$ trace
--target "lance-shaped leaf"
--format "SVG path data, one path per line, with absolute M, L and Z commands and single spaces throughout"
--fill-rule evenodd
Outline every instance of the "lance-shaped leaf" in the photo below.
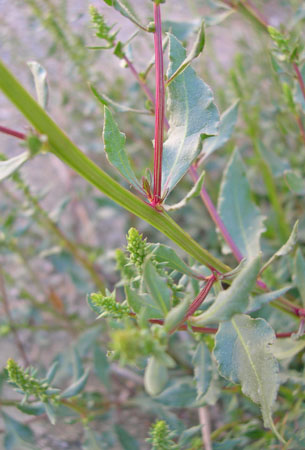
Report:
M 168 373 L 167 369 L 159 360 L 159 359 L 154 356 L 149 358 L 148 363 L 145 370 L 144 381 L 144 385 L 147 392 L 152 396 L 159 394 L 164 388 L 167 382 L 168 378 Z
M 160 276 L 152 262 L 148 258 L 144 264 L 143 273 L 144 279 L 147 289 L 155 303 L 157 308 L 159 308 L 166 316 L 170 308 L 170 290 L 167 285 L 165 279 Z
M 132 168 L 125 149 L 125 143 L 126 139 L 125 134 L 120 132 L 117 124 L 113 118 L 112 114 L 106 105 L 104 108 L 104 124 L 103 135 L 105 147 L 106 154 L 109 161 L 121 174 L 125 179 L 129 182 L 138 190 L 143 191 L 136 177 Z
M 211 89 L 198 77 L 193 69 L 189 66 L 186 70 L 173 80 L 169 87 L 168 103 L 170 128 L 168 138 L 164 143 L 162 165 L 162 196 L 169 193 L 187 171 L 201 150 L 202 139 L 216 134 L 218 129 L 219 119 L 219 115 L 216 107 Z M 170 44 L 170 49 L 169 54 L 170 62 L 167 75 L 169 79 L 186 57 L 186 52 L 182 45 L 173 35 L 169 34 Z
M 69 398 L 78 395 L 84 388 L 87 382 L 87 381 L 89 374 L 89 370 L 86 370 L 80 378 L 78 379 L 63 392 L 60 396 L 60 398 Z
M 30 151 L 26 151 L 17 156 L 4 161 L 0 161 L 0 181 L 2 181 L 10 176 L 24 164 L 30 157 Z
M 200 400 L 201 397 L 206 394 L 209 388 L 212 378 L 212 362 L 211 355 L 209 350 L 204 342 L 199 342 L 195 351 L 192 361 L 194 368 L 194 373 L 196 382 L 197 394 L 197 400 Z
M 168 80 L 167 82 L 167 86 L 179 75 L 191 64 L 192 60 L 198 57 L 203 50 L 205 43 L 205 32 L 204 21 L 202 21 L 198 32 L 196 40 L 189 54 L 171 76 Z
M 234 383 L 240 383 L 243 393 L 252 399 L 252 401 L 260 405 L 264 421 L 265 426 L 271 428 L 278 438 L 283 442 L 282 438 L 277 431 L 272 420 L 272 408 L 276 398 L 279 385 L 278 370 L 278 364 L 270 349 L 270 345 L 275 341 L 275 333 L 268 323 L 263 319 L 253 319 L 245 315 L 236 315 L 231 321 L 221 324 L 216 335 L 214 352 L 219 368 L 221 375 Z
M 264 305 L 280 297 L 286 293 L 288 291 L 293 287 L 295 287 L 291 284 L 280 289 L 262 294 L 251 298 L 247 309 L 247 313 L 249 313 L 255 311 L 259 309 Z
M 300 249 L 298 249 L 296 253 L 295 260 L 295 270 L 294 279 L 300 294 L 304 306 L 305 308 L 305 260 L 302 254 Z
M 219 133 L 214 137 L 210 138 L 204 142 L 202 152 L 203 156 L 200 160 L 200 164 L 202 162 L 215 151 L 220 148 L 224 146 L 231 137 L 237 120 L 238 114 L 239 100 L 237 100 L 221 115 L 220 120 Z
M 225 171 L 222 182 L 218 202 L 218 210 L 222 220 L 235 243 L 239 249 L 242 255 L 250 259 L 256 256 L 260 250 L 260 236 L 265 229 L 263 225 L 264 218 L 257 207 L 252 201 L 250 187 L 247 179 L 244 165 L 237 149 L 233 154 Z
M 277 339 L 275 343 L 272 345 L 271 350 L 274 356 L 278 359 L 284 359 L 293 357 L 305 348 L 305 339 L 296 340 L 291 338 L 283 339 Z
M 180 209 L 181 208 L 185 206 L 189 200 L 199 195 L 200 195 L 204 180 L 205 172 L 202 172 L 202 173 L 192 188 L 186 196 L 179 202 L 173 205 L 165 205 L 165 208 L 167 211 Z
M 31 61 L 27 63 L 32 73 L 34 80 L 35 88 L 38 102 L 42 108 L 46 109 L 48 101 L 48 90 L 47 77 L 47 73 L 43 66 L 38 63 L 39 62 L 33 61 Z
M 287 241 L 263 266 L 260 272 L 261 273 L 278 258 L 282 256 L 284 256 L 290 253 L 294 248 L 297 242 L 298 236 L 298 222 L 300 221 L 296 221 L 296 222 L 289 237 Z
M 127 0 L 104 0 L 104 2 L 108 5 L 113 7 L 125 17 L 127 18 L 137 26 L 145 31 L 148 31 L 148 29 L 142 25 L 141 24 L 135 13 L 135 12 L 130 4 Z
M 245 312 L 249 303 L 249 295 L 255 284 L 257 276 L 259 272 L 260 264 L 260 257 L 256 257 L 255 259 L 251 260 L 241 272 L 236 277 L 229 288 L 220 292 L 214 302 L 207 311 L 191 319 L 191 323 L 200 326 L 212 323 L 215 323 L 229 320 L 233 315 Z
M 130 107 L 116 102 L 104 94 L 100 94 L 95 87 L 91 84 L 90 83 L 90 88 L 92 92 L 96 98 L 102 106 L 102 107 L 107 106 L 111 107 L 120 112 L 131 112 L 137 114 L 141 114 L 152 115 L 150 114 L 152 113 L 147 110 L 142 110 L 130 108 Z

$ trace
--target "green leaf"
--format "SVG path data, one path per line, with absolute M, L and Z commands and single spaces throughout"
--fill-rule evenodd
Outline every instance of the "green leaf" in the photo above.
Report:
M 224 146 L 231 137 L 238 117 L 239 100 L 237 100 L 220 116 L 220 122 L 219 131 L 217 135 L 206 140 L 203 145 L 202 156 L 199 162 L 203 161 L 215 151 L 220 148 Z
M 232 382 L 241 384 L 242 392 L 254 402 L 260 405 L 264 421 L 265 426 L 271 428 L 279 440 L 283 442 L 282 438 L 277 431 L 272 420 L 272 408 L 276 398 L 279 384 L 278 373 L 278 364 L 270 350 L 270 345 L 274 343 L 275 339 L 274 331 L 266 321 L 262 319 L 253 319 L 245 315 L 236 315 L 230 322 L 226 322 L 221 324 L 216 335 L 215 342 L 214 354 L 218 363 L 221 375 Z
M 202 139 L 215 135 L 217 132 L 219 121 L 219 117 L 217 109 L 214 103 L 213 95 L 211 89 L 199 78 L 190 66 L 183 73 L 173 80 L 169 87 L 168 103 L 170 128 L 168 137 L 164 144 L 163 150 L 162 169 L 162 197 L 166 196 L 174 187 L 187 171 L 200 152 L 202 144 Z M 169 79 L 186 57 L 186 52 L 182 45 L 173 35 L 169 34 L 170 44 L 169 56 L 170 62 L 167 75 Z
M 138 114 L 142 114 L 151 115 L 151 113 L 150 112 L 146 110 L 142 110 L 134 109 L 122 104 L 120 104 L 114 101 L 110 98 L 104 94 L 100 94 L 92 84 L 90 84 L 90 88 L 92 92 L 97 99 L 101 104 L 104 109 L 104 106 L 112 107 L 116 110 L 120 112 L 130 112 Z
M 121 174 L 128 181 L 138 190 L 143 191 L 137 179 L 131 166 L 127 155 L 125 149 L 125 134 L 120 132 L 117 124 L 114 120 L 109 108 L 106 105 L 104 108 L 104 114 L 105 114 L 103 135 L 105 147 L 106 154 L 109 161 Z
M 196 40 L 191 50 L 189 55 L 184 59 L 180 65 L 170 77 L 167 82 L 167 86 L 169 86 L 172 81 L 179 75 L 191 64 L 192 60 L 199 56 L 200 54 L 203 50 L 205 43 L 205 32 L 204 21 L 202 21 L 198 32 Z
M 184 262 L 176 253 L 173 249 L 163 244 L 150 244 L 149 249 L 153 248 L 153 256 L 156 261 L 162 263 L 166 263 L 166 266 L 181 273 L 183 273 L 192 277 L 198 277 L 199 275 L 187 266 Z
M 109 389 L 110 385 L 110 379 L 109 375 L 110 367 L 108 359 L 104 351 L 103 352 L 97 344 L 94 348 L 94 352 L 93 356 L 94 360 L 94 371 L 96 375 L 105 386 Z
M 39 62 L 33 61 L 31 61 L 27 63 L 31 71 L 34 78 L 34 79 L 36 94 L 38 102 L 43 109 L 47 109 L 48 97 L 48 90 L 47 77 L 47 73 L 43 66 L 38 63 Z
M 302 254 L 300 249 L 298 249 L 295 256 L 295 272 L 294 279 L 302 299 L 303 305 L 305 308 L 305 260 Z
M 155 303 L 156 307 L 160 309 L 163 313 L 165 317 L 170 309 L 170 290 L 167 285 L 165 279 L 160 276 L 152 262 L 148 258 L 144 264 L 143 272 L 145 284 Z
M 259 309 L 264 305 L 280 297 L 286 293 L 286 292 L 295 287 L 291 284 L 280 289 L 262 294 L 254 297 L 251 297 L 250 300 L 249 305 L 247 309 L 247 313 L 249 313 L 255 311 Z
M 17 170 L 30 158 L 30 154 L 29 151 L 26 151 L 17 156 L 4 161 L 0 161 L 0 181 L 2 181 L 10 176 Z
M 32 415 L 36 416 L 41 415 L 45 413 L 45 406 L 44 404 L 40 402 L 41 403 L 31 404 L 18 404 L 17 407 L 19 410 L 25 414 Z
M 260 272 L 261 273 L 278 258 L 282 256 L 284 256 L 290 253 L 294 248 L 297 242 L 298 238 L 298 225 L 299 221 L 297 220 L 286 243 L 264 264 Z
M 137 26 L 145 31 L 148 31 L 147 28 L 140 24 L 140 23 L 132 7 L 128 1 L 126 0 L 104 0 L 104 1 L 107 5 L 112 6 L 125 17 L 127 18 Z
M 165 209 L 168 211 L 172 210 L 176 210 L 181 208 L 185 206 L 189 200 L 199 195 L 200 195 L 201 190 L 204 182 L 205 172 L 202 172 L 202 173 L 192 188 L 186 196 L 179 202 L 173 205 L 165 205 Z
M 190 300 L 186 297 L 186 298 L 173 308 L 172 308 L 166 316 L 164 323 L 164 328 L 166 332 L 170 332 L 174 330 L 180 323 L 188 310 L 190 304 Z
M 193 380 L 187 380 L 184 376 L 184 378 L 180 380 L 176 380 L 173 384 L 164 390 L 161 394 L 157 396 L 155 400 L 166 406 L 173 408 L 180 408 L 191 407 L 195 405 L 197 392 L 193 384 Z
M 124 450 L 140 450 L 140 447 L 138 441 L 125 430 L 125 429 L 118 425 L 115 425 L 114 428 L 119 442 Z
M 296 79 L 295 84 L 295 101 L 301 105 L 303 112 L 305 112 L 305 100 L 299 83 Z M 300 69 L 301 74 L 304 82 L 305 84 L 305 65 L 304 62 L 302 66 Z
M 45 403 L 45 411 L 51 424 L 54 425 L 56 424 L 56 414 L 54 406 L 50 403 Z
M 139 294 L 133 289 L 129 287 L 131 286 L 126 285 L 125 290 L 127 302 L 129 306 L 135 313 L 139 314 L 145 309 L 144 317 L 148 319 L 151 318 L 163 318 L 164 316 L 162 310 L 158 304 L 147 294 L 143 293 L 144 294 Z
M 69 398 L 78 395 L 84 388 L 86 384 L 89 374 L 89 370 L 86 370 L 82 376 L 65 390 L 60 396 L 62 398 Z
M 19 438 L 26 442 L 33 443 L 34 439 L 34 435 L 32 431 L 28 426 L 23 424 L 7 414 L 2 411 L 2 416 L 4 420 L 6 427 L 7 431 L 12 432 L 17 434 Z
M 54 378 L 59 367 L 59 361 L 55 361 L 49 369 L 46 375 L 46 379 L 49 385 L 50 384 L 51 384 Z
M 288 170 L 284 172 L 285 181 L 289 188 L 292 192 L 298 195 L 305 195 L 305 180 L 302 178 L 295 172 L 291 170 Z
M 218 201 L 218 211 L 229 233 L 243 256 L 250 259 L 256 256 L 260 250 L 260 236 L 265 229 L 263 225 L 264 219 L 256 205 L 252 201 L 249 183 L 248 182 L 244 165 L 237 149 L 233 154 L 225 171 L 221 185 Z
M 212 362 L 211 355 L 209 350 L 204 342 L 199 342 L 195 351 L 192 361 L 194 368 L 194 374 L 196 382 L 197 394 L 197 400 L 201 400 L 199 399 L 206 394 L 209 388 L 212 378 Z
M 144 378 L 144 385 L 146 390 L 149 395 L 154 396 L 158 395 L 164 388 L 167 382 L 168 378 L 168 372 L 166 367 L 154 356 L 149 358 L 145 371 Z
M 245 312 L 249 303 L 249 295 L 255 284 L 260 267 L 261 257 L 257 257 L 249 262 L 241 272 L 236 277 L 229 288 L 219 293 L 216 299 L 209 309 L 198 316 L 194 317 L 189 321 L 196 326 L 201 326 L 212 323 L 216 323 L 229 320 L 233 315 Z
M 271 350 L 273 354 L 276 358 L 282 360 L 280 359 L 290 358 L 294 356 L 304 349 L 305 347 L 305 339 L 297 340 L 290 338 L 284 338 L 286 339 L 281 338 L 283 339 L 277 339 L 275 343 L 272 345 Z

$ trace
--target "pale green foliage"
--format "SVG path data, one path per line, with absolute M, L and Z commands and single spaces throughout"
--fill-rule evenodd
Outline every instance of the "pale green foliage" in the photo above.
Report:
M 138 267 L 142 267 L 144 261 L 147 254 L 147 246 L 146 239 L 143 239 L 143 236 L 134 228 L 130 228 L 127 237 L 127 250 L 129 253 L 129 259 L 134 265 Z
M 90 294 L 90 300 L 89 305 L 93 308 L 95 312 L 99 314 L 98 318 L 105 317 L 111 317 L 117 319 L 121 319 L 128 316 L 130 311 L 128 305 L 122 304 L 116 301 L 115 294 L 116 294 L 114 290 L 112 294 L 109 291 L 105 293 L 108 295 L 104 295 L 100 293 L 94 293 Z
M 153 424 L 150 431 L 150 438 L 146 440 L 151 444 L 153 450 L 178 450 L 177 446 L 172 439 L 173 434 L 170 430 L 167 423 L 161 420 Z
M 95 30 L 95 35 L 100 39 L 105 40 L 108 44 L 108 48 L 110 48 L 114 46 L 115 40 L 117 33 L 118 32 L 112 32 L 113 28 L 113 24 L 112 26 L 108 26 L 105 20 L 103 15 L 98 12 L 97 8 L 92 5 L 90 5 L 89 10 L 91 18 L 92 25 Z

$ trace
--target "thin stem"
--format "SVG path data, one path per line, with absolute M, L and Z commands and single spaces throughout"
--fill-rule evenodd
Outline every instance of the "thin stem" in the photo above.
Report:
M 143 90 L 148 98 L 152 103 L 154 106 L 155 104 L 155 99 L 153 94 L 145 82 L 141 77 L 135 68 L 133 64 L 125 54 L 124 54 L 123 58 L 125 61 L 128 67 L 134 76 L 137 80 Z
M 203 406 L 205 407 L 200 407 L 198 410 L 199 419 L 201 427 L 202 438 L 205 450 L 212 450 L 211 433 L 211 425 L 209 412 L 207 406 Z
M 204 186 L 202 186 L 201 193 L 201 197 L 214 223 L 221 233 L 226 242 L 230 248 L 237 261 L 240 262 L 243 258 L 243 256 L 232 238 L 229 233 L 227 229 L 219 215 L 215 207 Z M 193 164 L 190 169 L 190 174 L 195 183 L 198 179 L 198 174 L 196 169 Z
M 29 366 L 30 364 L 29 360 L 22 342 L 20 338 L 11 313 L 10 308 L 9 302 L 5 285 L 4 275 L 3 274 L 1 266 L 0 268 L 0 291 L 3 303 L 4 309 L 5 312 L 11 329 L 14 335 L 17 348 L 18 348 L 21 356 L 23 360 L 25 366 Z
M 162 171 L 163 138 L 164 132 L 164 121 L 165 99 L 164 73 L 163 64 L 162 32 L 161 19 L 161 13 L 159 4 L 154 3 L 155 32 L 154 34 L 155 56 L 155 69 L 156 91 L 155 120 L 154 167 L 154 172 L 153 205 L 157 205 L 161 203 L 161 193 Z
M 11 129 L 0 125 L 0 132 L 17 138 L 20 139 L 24 140 L 26 139 L 26 135 L 22 133 Z
M 304 99 L 305 101 L 305 84 L 301 73 L 297 64 L 297 63 L 294 62 L 293 65 L 294 70 L 296 74 L 299 85 Z
M 297 114 L 295 117 L 296 119 L 296 121 L 300 131 L 301 137 L 304 143 L 305 143 L 305 129 L 301 118 L 300 115 Z

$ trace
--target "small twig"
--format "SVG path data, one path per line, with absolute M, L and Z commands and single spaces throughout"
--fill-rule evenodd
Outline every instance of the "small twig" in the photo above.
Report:
M 27 139 L 25 134 L 11 129 L 3 126 L 0 126 L 0 132 L 17 138 L 23 140 Z
M 202 441 L 203 439 L 204 449 L 207 450 L 212 450 L 211 433 L 211 429 L 210 418 L 207 405 L 204 407 L 200 407 L 198 410 L 199 420 L 201 425 Z
M 2 299 L 5 312 L 11 329 L 14 335 L 15 341 L 18 348 L 21 356 L 23 360 L 25 366 L 29 366 L 30 364 L 29 360 L 26 353 L 22 342 L 20 338 L 11 313 L 7 294 L 3 272 L 1 266 L 0 269 L 0 291 Z

